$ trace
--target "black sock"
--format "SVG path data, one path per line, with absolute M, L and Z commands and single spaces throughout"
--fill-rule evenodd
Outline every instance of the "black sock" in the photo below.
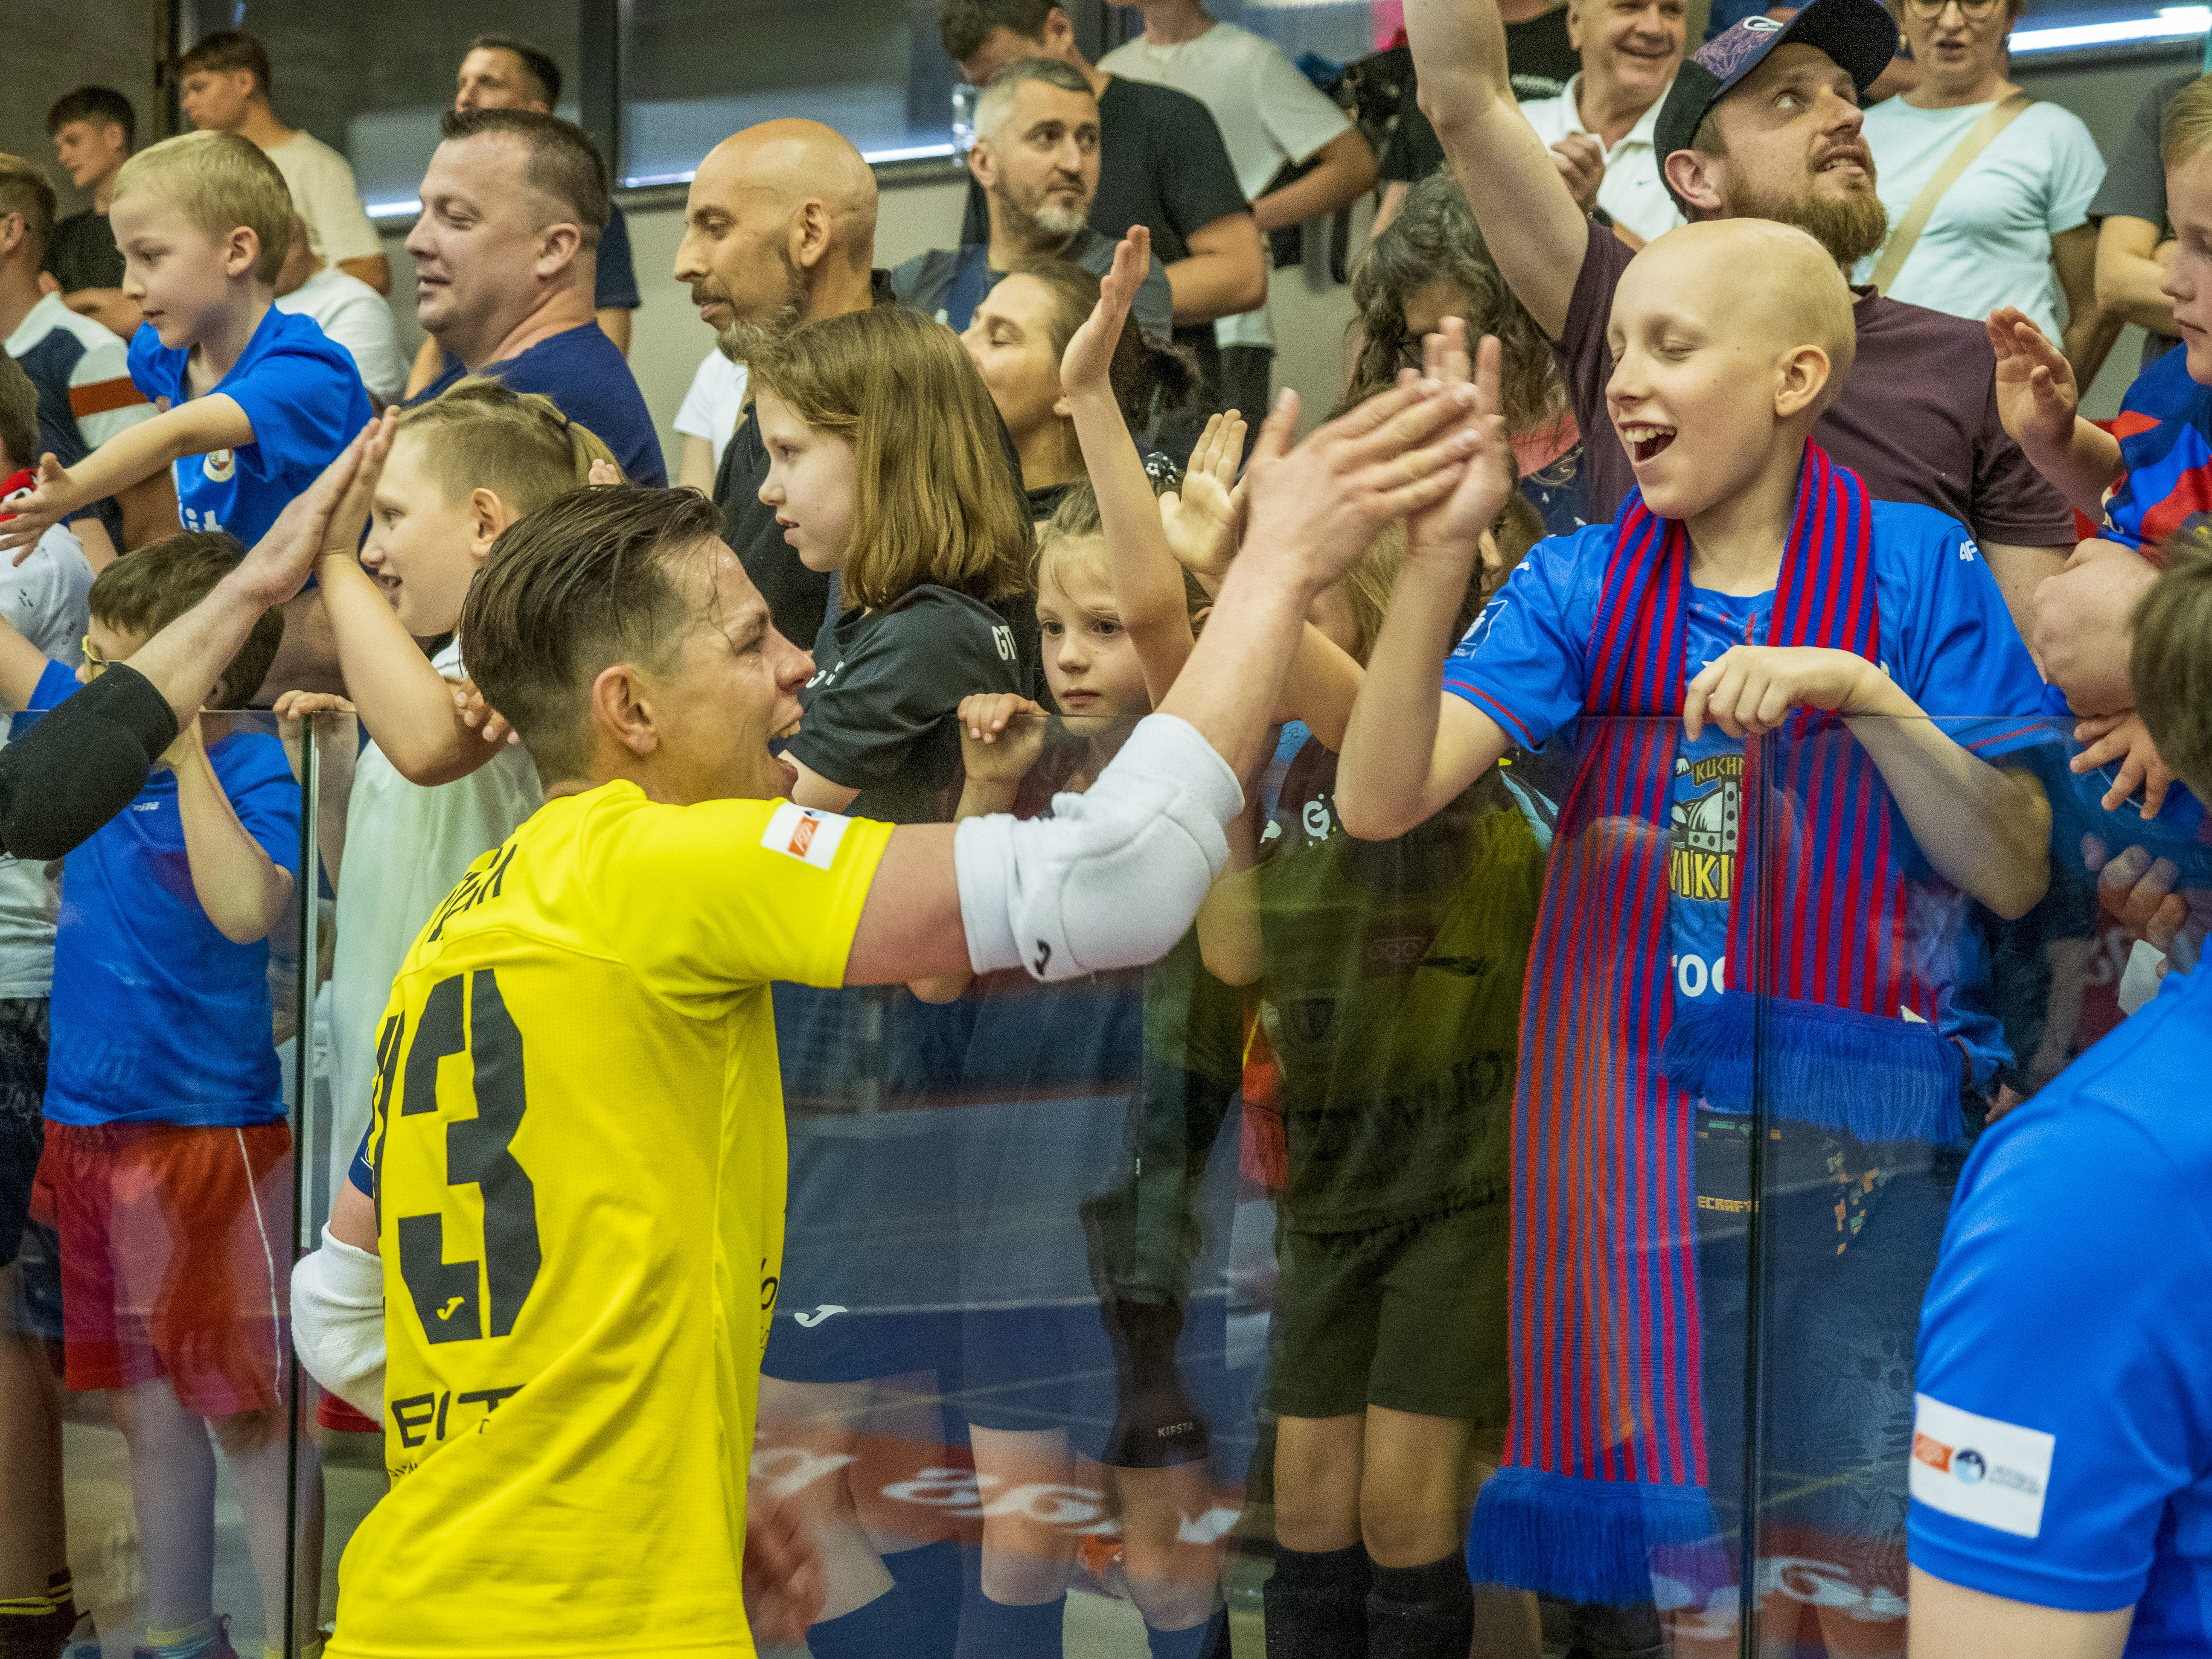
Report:
M 74 1603 L 70 1573 L 65 1569 L 52 1576 L 46 1595 L 0 1601 L 0 1659 L 53 1659 L 66 1645 L 80 1617 Z
M 1362 1659 L 1367 1650 L 1367 1601 L 1373 1577 L 1372 1563 L 1361 1545 L 1332 1552 L 1309 1553 L 1277 1545 L 1274 1553 L 1274 1570 L 1262 1590 L 1267 1659 Z
M 813 1659 L 889 1659 L 890 1655 L 903 1656 L 912 1650 L 915 1633 L 909 1607 L 896 1583 L 890 1589 L 860 1607 L 835 1619 L 817 1622 L 808 1630 L 805 1643 Z
M 945 1540 L 921 1547 L 887 1554 L 882 1557 L 911 1620 L 913 1632 L 903 1652 L 912 1659 L 951 1659 L 957 1644 L 962 1603 L 962 1551 L 957 1540 Z
M 1457 1552 L 1437 1561 L 1411 1568 L 1374 1567 L 1374 1585 L 1366 1602 L 1367 1650 L 1371 1659 L 1465 1659 L 1473 1638 L 1472 1592 L 1463 1557 Z

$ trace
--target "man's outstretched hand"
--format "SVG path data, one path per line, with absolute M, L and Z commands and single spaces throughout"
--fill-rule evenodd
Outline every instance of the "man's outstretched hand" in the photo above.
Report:
M 283 605 L 299 593 L 325 550 L 331 527 L 373 446 L 389 447 L 389 428 L 397 426 L 395 413 L 374 418 L 308 489 L 288 504 L 268 531 L 245 556 L 230 579 L 264 608 Z M 359 505 L 364 521 L 367 509 L 365 499 Z

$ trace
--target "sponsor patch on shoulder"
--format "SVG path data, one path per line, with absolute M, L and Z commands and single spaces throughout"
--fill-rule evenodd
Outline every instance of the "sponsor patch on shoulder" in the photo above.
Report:
M 1912 1498 L 1942 1512 L 2030 1540 L 2039 1536 L 2056 1444 L 2054 1435 L 1954 1407 L 1923 1394 L 1917 1394 L 1909 1487 Z
M 786 801 L 771 815 L 760 845 L 826 871 L 832 866 L 837 847 L 851 820 L 843 816 L 805 807 Z

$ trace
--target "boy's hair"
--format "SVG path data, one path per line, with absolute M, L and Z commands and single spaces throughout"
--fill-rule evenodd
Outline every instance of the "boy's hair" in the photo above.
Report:
M 40 452 L 36 388 L 21 365 L 9 355 L 0 349 L 0 477 L 37 465 Z
M 1181 351 L 1153 344 L 1145 335 L 1133 313 L 1127 318 L 1109 366 L 1109 379 L 1119 406 L 1133 431 L 1149 429 L 1158 410 L 1173 410 L 1186 404 L 1200 387 L 1199 371 Z M 1069 341 L 1096 309 L 1101 293 L 1101 278 L 1073 261 L 1054 258 L 1012 274 L 1036 281 L 1044 288 L 1052 306 L 1048 340 L 1054 366 L 1061 361 Z
M 658 671 L 678 651 L 698 622 L 693 598 L 675 574 L 723 532 L 720 508 L 694 490 L 619 487 L 577 489 L 538 507 L 504 531 L 468 590 L 459 622 L 472 675 L 485 699 L 514 726 L 548 783 L 586 776 L 591 743 L 586 722 L 590 687 L 605 667 L 627 660 Z
M 425 439 L 417 462 L 450 502 L 459 501 L 477 488 L 490 489 L 520 517 L 587 483 L 593 461 L 617 462 L 608 447 L 587 428 L 569 420 L 543 394 L 520 393 L 493 376 L 469 376 L 434 399 L 411 407 L 401 414 L 398 432 Z
M 222 532 L 185 532 L 114 560 L 95 577 L 88 595 L 89 614 L 107 627 L 150 638 L 202 601 L 240 562 L 243 550 L 233 537 Z M 284 634 L 282 607 L 272 607 L 260 617 L 210 695 L 209 706 L 217 708 L 243 708 L 266 678 Z
M 749 367 L 752 393 L 774 395 L 805 424 L 851 443 L 855 453 L 855 490 L 849 549 L 841 575 L 841 598 L 846 608 L 885 609 L 917 586 L 933 583 L 987 601 L 1024 592 L 1034 536 L 1025 502 L 1008 470 L 996 408 L 959 336 L 907 307 L 885 306 L 804 325 L 755 352 Z
M 1048 16 L 1057 7 L 1053 0 L 945 0 L 940 15 L 940 38 L 945 52 L 957 64 L 974 56 L 994 30 L 1002 27 L 1028 40 L 1042 41 Z
M 477 35 L 469 42 L 465 51 L 491 50 L 512 52 L 520 61 L 526 74 L 538 83 L 541 100 L 550 108 L 558 103 L 563 76 L 554 58 L 542 48 L 513 35 L 495 33 Z
M 2206 75 L 2186 85 L 2170 100 L 2161 118 L 2161 165 L 2169 171 L 2212 146 L 2212 75 Z
M 131 156 L 117 173 L 112 205 L 137 189 L 155 188 L 202 231 L 220 240 L 241 225 L 255 232 L 261 247 L 254 274 L 257 281 L 273 288 L 289 251 L 295 208 L 283 174 L 256 143 L 235 133 L 200 130 L 170 138 Z
M 1401 363 L 1407 302 L 1431 284 L 1442 283 L 1467 297 L 1464 318 L 1470 343 L 1489 334 L 1500 339 L 1503 410 L 1509 434 L 1523 438 L 1553 425 L 1570 410 L 1550 342 L 1505 282 L 1491 255 L 1462 188 L 1447 169 L 1413 185 L 1400 214 L 1358 258 L 1352 274 L 1352 292 L 1363 343 L 1346 398 L 1346 406 L 1394 386 Z
M 1056 58 L 1032 58 L 1009 64 L 990 76 L 975 103 L 973 119 L 975 134 L 980 141 L 996 145 L 1000 132 L 1018 102 L 1022 85 L 1041 82 L 1067 93 L 1096 98 L 1090 83 L 1075 68 Z
M 270 61 L 265 49 L 256 37 L 239 30 L 221 30 L 204 36 L 179 58 L 177 70 L 180 77 L 204 71 L 226 72 L 248 70 L 255 76 L 255 88 L 265 100 L 274 95 Z
M 50 243 L 57 210 L 57 194 L 41 170 L 27 159 L 0 152 L 0 217 L 20 213 L 25 219 L 29 252 L 35 262 L 41 262 Z
M 559 204 L 579 227 L 584 247 L 595 249 L 607 217 L 610 200 L 607 167 L 594 144 L 580 127 L 557 117 L 534 111 L 507 108 L 446 112 L 441 121 L 441 136 L 448 142 L 486 135 L 506 136 L 520 140 L 528 153 L 525 177 L 529 185 Z
M 2212 801 L 2212 526 L 2194 521 L 2164 544 L 2165 572 L 2139 603 L 2135 614 L 2130 667 L 2138 711 L 2166 765 L 2201 800 Z
M 63 127 L 73 122 L 84 121 L 98 125 L 113 124 L 124 131 L 126 149 L 135 146 L 136 124 L 135 108 L 128 99 L 114 89 L 100 85 L 88 85 L 73 90 L 55 101 L 46 114 L 46 129 L 50 139 Z

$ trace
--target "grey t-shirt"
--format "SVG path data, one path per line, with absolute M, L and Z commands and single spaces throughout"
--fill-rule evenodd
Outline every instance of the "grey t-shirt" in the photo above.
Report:
M 1869 289 L 1855 289 L 1857 353 L 1852 372 L 1812 434 L 1835 461 L 1860 473 L 1875 499 L 1927 505 L 1963 523 L 1981 540 L 2020 546 L 2072 546 L 2076 540 L 2071 507 L 2004 432 L 1996 410 L 1993 361 L 1983 324 L 1888 299 Z M 1613 293 L 1633 252 L 1607 229 L 1592 222 L 1583 264 L 1554 353 L 1582 431 L 1591 521 L 1612 519 L 1635 483 L 1608 413 L 1605 390 L 1614 367 L 1607 337 Z
M 964 249 L 931 249 L 894 268 L 890 274 L 891 289 L 898 301 L 965 331 L 966 319 L 952 319 L 947 314 Z M 1161 258 L 1156 252 L 1151 257 L 1150 268 L 1133 303 L 1133 313 L 1147 339 L 1158 345 L 1169 344 L 1173 332 L 1173 295 Z M 1061 255 L 1103 278 L 1111 270 L 1117 240 L 1088 228 L 1073 239 Z M 996 285 L 1007 274 L 985 267 L 977 297 Z
M 2139 104 L 2127 133 L 2108 166 L 2105 179 L 2088 210 L 2093 222 L 2114 215 L 2140 219 L 2159 227 L 2162 238 L 2172 233 L 2167 218 L 2165 172 L 2160 153 L 2160 134 L 2166 107 L 2178 93 L 2201 77 L 2193 69 L 2178 73 L 2155 83 Z M 2179 343 L 2177 336 L 2148 331 L 2141 366 L 2146 368 Z

